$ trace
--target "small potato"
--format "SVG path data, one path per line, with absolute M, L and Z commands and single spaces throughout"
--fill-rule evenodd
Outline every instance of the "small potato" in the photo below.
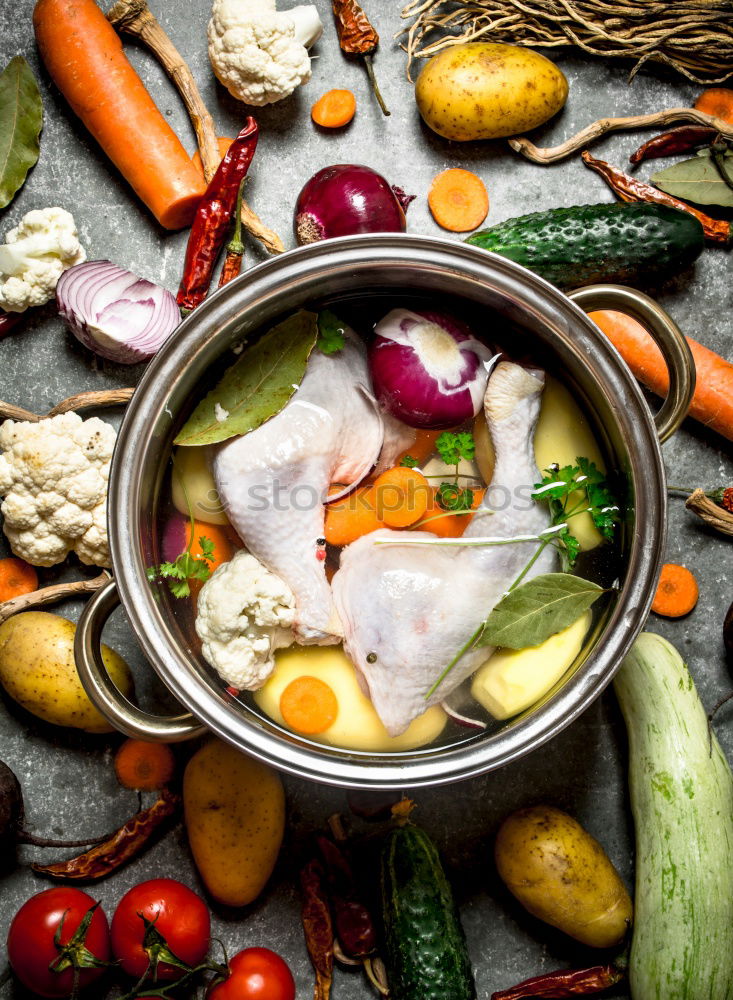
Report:
M 571 816 L 554 807 L 536 806 L 516 811 L 503 822 L 496 839 L 495 858 L 499 875 L 513 894 L 531 914 L 589 946 L 607 948 L 620 944 L 632 920 L 632 904 L 628 893 L 612 863 L 599 843 Z
M 74 656 L 75 624 L 54 614 L 28 610 L 13 616 L 0 626 L 0 683 L 9 695 L 24 708 L 38 717 L 56 725 L 81 729 L 93 733 L 112 732 L 113 728 L 87 697 L 77 673 Z M 115 685 L 128 697 L 133 693 L 133 681 L 128 666 L 122 658 L 107 646 L 102 645 L 102 659 Z
M 274 868 L 283 839 L 285 824 L 285 799 L 282 783 L 276 771 L 216 739 L 204 745 L 191 759 L 184 772 L 183 793 L 185 821 L 190 845 L 197 868 L 209 892 L 217 901 L 230 906 L 245 906 L 260 895 Z
M 522 47 L 498 43 L 472 42 L 452 46 L 435 55 L 425 64 L 416 83 L 415 94 L 419 112 L 428 126 L 444 138 L 460 141 L 492 139 L 523 133 L 544 123 L 562 108 L 568 96 L 568 83 L 563 73 L 543 55 Z
M 224 511 L 208 462 L 206 447 L 180 447 L 174 450 L 174 471 L 172 477 L 172 498 L 175 509 L 188 518 L 191 513 L 196 520 L 215 525 L 225 525 L 229 523 Z

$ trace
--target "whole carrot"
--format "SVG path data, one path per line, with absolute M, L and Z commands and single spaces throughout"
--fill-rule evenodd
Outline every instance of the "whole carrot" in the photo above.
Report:
M 156 106 L 141 80 L 125 56 L 120 39 L 94 0 L 38 0 L 34 9 L 33 22 L 40 55 L 54 81 L 72 109 L 162 226 L 168 229 L 178 229 L 190 224 L 205 187 L 181 143 Z
M 733 364 L 687 336 L 687 342 L 693 355 L 697 372 L 697 382 L 689 413 L 692 417 L 733 441 Z M 658 395 L 664 397 L 669 389 L 669 375 L 660 350 L 644 327 L 636 320 L 622 313 L 604 310 L 590 313 L 589 316 L 610 340 L 625 360 L 636 378 Z

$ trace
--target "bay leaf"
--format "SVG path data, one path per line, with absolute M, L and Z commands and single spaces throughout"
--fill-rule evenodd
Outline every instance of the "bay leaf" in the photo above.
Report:
M 27 61 L 21 56 L 15 56 L 0 74 L 0 209 L 9 204 L 24 182 L 29 171 L 38 160 L 40 150 L 39 137 L 42 128 L 43 112 L 41 96 L 36 80 Z
M 678 198 L 698 204 L 725 207 L 733 207 L 733 190 L 722 177 L 713 159 L 709 149 L 699 151 L 695 157 L 675 164 L 651 176 L 652 183 L 666 193 Z M 727 163 L 731 154 L 727 153 L 725 157 Z
M 517 650 L 537 645 L 572 624 L 593 604 L 604 591 L 600 586 L 583 578 L 563 573 L 551 573 L 538 576 L 514 589 L 504 596 L 491 612 L 475 645 L 480 646 L 499 646 Z
M 315 313 L 301 310 L 270 330 L 250 346 L 245 348 L 238 360 L 227 370 L 219 382 L 196 407 L 174 441 L 175 445 L 194 446 L 214 444 L 255 429 L 282 409 L 296 390 L 304 375 L 308 359 L 318 337 L 318 318 Z

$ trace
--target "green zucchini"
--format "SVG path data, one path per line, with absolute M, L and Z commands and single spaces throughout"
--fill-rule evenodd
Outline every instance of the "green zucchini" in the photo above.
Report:
M 690 675 L 677 650 L 661 636 L 644 632 L 636 641 L 613 682 L 629 734 L 629 773 L 631 804 L 636 832 L 636 885 L 635 916 L 629 970 L 632 1000 L 729 1000 L 733 995 L 733 775 L 715 736 L 709 732 L 707 718 Z
M 382 853 L 382 896 L 388 980 L 391 1000 L 476 1000 L 476 991 L 465 938 L 450 887 L 435 847 L 427 833 L 413 824 L 396 826 L 389 834 Z
M 688 213 L 662 205 L 639 203 L 616 203 L 559 208 L 515 218 L 471 235 L 465 242 L 508 258 L 528 268 L 562 289 L 572 288 L 598 282 L 614 282 L 633 285 L 657 280 L 687 267 L 699 256 L 704 246 L 703 230 L 699 221 Z

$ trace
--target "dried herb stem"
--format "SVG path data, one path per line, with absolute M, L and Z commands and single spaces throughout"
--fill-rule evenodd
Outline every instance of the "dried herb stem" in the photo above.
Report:
M 409 0 L 401 15 L 412 23 L 396 35 L 404 38 L 403 47 L 408 52 L 408 77 L 413 59 L 429 57 L 454 44 L 482 39 L 534 47 L 574 47 L 600 59 L 633 59 L 630 81 L 647 60 L 665 64 L 689 79 L 702 84 L 721 83 L 733 75 L 733 34 L 730 29 L 733 6 L 732 0 L 678 0 L 674 4 L 661 0 L 490 0 Z
M 108 583 L 111 578 L 106 571 L 96 577 L 89 579 L 51 585 L 0 603 L 0 623 L 18 613 L 34 607 L 46 606 L 60 601 L 93 593 L 99 590 Z
M 93 408 L 104 408 L 119 405 L 125 405 L 131 400 L 135 388 L 124 388 L 111 390 L 91 391 L 76 394 L 63 400 L 45 414 L 39 414 L 16 405 L 0 401 L 0 419 L 8 419 L 32 422 L 70 412 Z
M 729 536 L 733 536 L 733 514 L 726 510 L 707 496 L 703 489 L 696 489 L 686 500 L 685 506 L 716 531 Z
M 107 18 L 120 33 L 128 34 L 143 43 L 159 61 L 174 83 L 183 101 L 192 123 L 196 136 L 206 181 L 210 182 L 216 172 L 221 158 L 213 119 L 206 106 L 189 67 L 165 31 L 150 10 L 146 0 L 118 0 L 108 13 Z M 271 253 L 284 253 L 284 247 L 278 235 L 265 226 L 253 210 L 243 200 L 241 215 L 242 222 L 249 233 Z
M 561 144 L 553 147 L 539 148 L 525 137 L 512 138 L 507 141 L 512 148 L 533 162 L 543 165 L 551 164 L 562 160 L 581 150 L 609 133 L 620 131 L 630 131 L 667 125 L 677 122 L 689 122 L 712 128 L 728 139 L 733 139 L 733 125 L 724 121 L 720 118 L 692 108 L 672 108 L 657 112 L 636 116 L 613 118 L 602 118 L 592 123 Z

